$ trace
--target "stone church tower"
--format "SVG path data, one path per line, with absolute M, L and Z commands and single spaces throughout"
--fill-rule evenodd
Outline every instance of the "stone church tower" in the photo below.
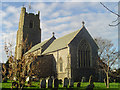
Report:
M 41 42 L 41 32 L 40 25 L 40 21 L 39 17 L 40 13 L 39 10 L 37 15 L 36 13 L 36 15 L 32 13 L 28 13 L 27 14 L 26 9 L 27 8 L 23 7 L 22 6 L 21 11 L 19 22 L 19 27 L 17 33 L 16 46 L 15 51 L 15 55 L 16 59 L 21 59 L 21 57 L 27 50 L 28 52 L 28 48 L 31 46 L 32 47 L 37 44 Z M 25 44 L 25 45 L 23 44 L 24 42 Z

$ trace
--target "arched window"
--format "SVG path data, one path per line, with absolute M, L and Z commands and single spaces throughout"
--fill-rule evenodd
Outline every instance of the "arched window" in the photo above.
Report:
M 34 24 L 32 20 L 30 20 L 29 27 L 29 28 L 33 28 Z
M 60 66 L 60 72 L 64 71 L 63 70 L 63 65 L 61 61 Z
M 90 66 L 91 52 L 90 47 L 87 41 L 86 40 L 82 40 L 79 45 L 78 54 L 79 67 L 90 67 Z
M 61 57 L 60 57 L 57 63 L 58 63 L 58 68 L 59 72 L 63 72 L 63 62 Z

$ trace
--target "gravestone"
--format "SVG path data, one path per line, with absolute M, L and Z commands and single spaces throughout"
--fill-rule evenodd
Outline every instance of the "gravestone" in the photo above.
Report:
M 13 77 L 13 80 L 16 81 L 16 77 Z
M 93 77 L 92 74 L 89 78 L 89 84 L 93 84 Z
M 26 82 L 27 80 L 27 86 L 30 87 L 32 83 L 31 81 L 31 77 L 27 77 Z
M 46 83 L 48 83 L 48 81 L 49 77 L 46 78 Z
M 81 82 L 85 82 L 85 77 L 82 77 Z
M 40 77 L 40 85 L 39 83 L 40 87 L 41 88 L 42 77 L 41 79 Z
M 59 84 L 59 82 L 57 78 L 54 80 L 54 88 L 58 88 Z
M 59 84 L 63 85 L 62 84 L 62 79 L 59 79 Z
M 41 82 L 41 88 L 46 88 L 46 79 L 43 79 Z
M 94 84 L 89 84 L 86 88 L 86 90 L 93 90 L 94 86 Z
M 15 81 L 13 82 L 12 83 L 11 89 L 15 87 L 17 90 L 18 88 L 18 83 Z
M 29 77 L 27 77 L 26 79 L 27 83 L 29 81 Z
M 86 88 L 86 90 L 93 90 L 94 86 L 93 81 L 93 76 L 91 75 L 89 79 L 89 84 Z
M 114 79 L 114 83 L 116 83 L 116 79 Z
M 67 88 L 69 84 L 69 79 L 68 78 L 64 78 L 64 83 L 63 87 L 66 87 Z
M 79 81 L 77 84 L 77 87 L 80 87 L 81 83 Z
M 73 79 L 70 79 L 70 87 L 74 87 L 74 83 Z
M 50 77 L 48 80 L 48 88 L 52 88 L 53 79 Z

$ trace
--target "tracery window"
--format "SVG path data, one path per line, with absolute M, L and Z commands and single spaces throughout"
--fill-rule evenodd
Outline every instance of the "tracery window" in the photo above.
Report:
M 82 40 L 80 43 L 78 51 L 78 55 L 79 67 L 90 67 L 90 63 L 91 55 L 90 47 L 87 41 L 86 40 Z

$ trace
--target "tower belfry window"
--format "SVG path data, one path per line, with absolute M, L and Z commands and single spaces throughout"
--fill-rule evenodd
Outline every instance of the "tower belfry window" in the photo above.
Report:
M 30 20 L 29 27 L 29 28 L 33 28 L 34 24 L 32 20 Z

